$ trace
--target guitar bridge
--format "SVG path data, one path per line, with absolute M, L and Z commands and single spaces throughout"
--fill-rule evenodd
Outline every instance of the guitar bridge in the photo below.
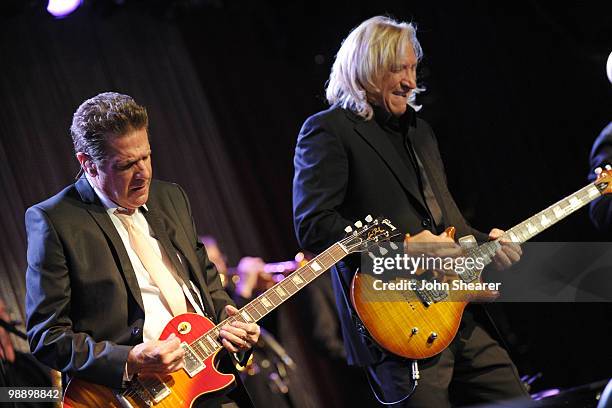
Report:
M 427 292 L 423 290 L 417 289 L 413 290 L 417 295 L 423 304 L 427 307 L 434 303 Z
M 184 341 L 181 345 L 185 352 L 184 360 L 185 364 L 184 369 L 191 378 L 192 378 L 200 372 L 206 368 L 206 366 L 203 361 L 199 358 L 189 344 Z

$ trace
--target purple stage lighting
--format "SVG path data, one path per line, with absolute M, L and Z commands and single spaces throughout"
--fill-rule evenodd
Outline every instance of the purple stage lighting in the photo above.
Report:
M 81 4 L 83 0 L 49 0 L 47 8 L 48 12 L 57 18 L 62 18 L 68 15 L 76 10 Z

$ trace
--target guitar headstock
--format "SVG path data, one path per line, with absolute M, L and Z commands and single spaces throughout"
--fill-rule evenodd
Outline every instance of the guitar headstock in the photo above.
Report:
M 610 164 L 606 164 L 606 165 L 602 167 L 598 167 L 594 170 L 597 177 L 594 183 L 597 188 L 602 195 L 612 193 L 612 167 Z
M 400 235 L 399 231 L 388 219 L 381 217 L 374 219 L 369 214 L 365 219 L 365 224 L 358 220 L 353 226 L 347 226 L 345 230 L 348 236 L 339 242 L 348 253 L 363 252 L 368 250 L 373 246 L 389 240 L 393 237 Z

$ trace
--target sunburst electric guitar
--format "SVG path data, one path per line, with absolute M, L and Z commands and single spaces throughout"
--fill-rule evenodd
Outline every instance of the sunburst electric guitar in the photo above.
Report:
M 358 315 L 372 338 L 385 349 L 397 355 L 416 360 L 431 357 L 443 351 L 451 342 L 457 333 L 464 309 L 469 302 L 484 302 L 494 300 L 500 293 L 490 290 L 421 290 L 422 284 L 415 278 L 414 290 L 380 292 L 375 289 L 374 281 L 380 278 L 364 271 L 355 274 L 351 288 L 351 300 Z M 594 182 L 549 207 L 507 231 L 504 236 L 517 243 L 523 243 L 562 219 L 599 197 L 612 191 L 612 168 L 607 165 Z M 491 241 L 478 246 L 473 236 L 459 238 L 459 245 L 464 249 L 466 257 L 483 260 L 484 265 L 490 263 L 495 252 L 500 244 L 496 241 Z M 468 269 L 461 273 L 455 274 L 451 279 L 459 279 L 467 284 L 481 282 L 481 269 Z M 447 229 L 447 233 L 454 239 L 454 228 Z M 451 283 L 449 287 L 460 287 Z M 469 285 L 460 285 L 464 288 Z
M 215 369 L 215 359 L 218 352 L 223 348 L 219 335 L 222 326 L 236 321 L 245 322 L 257 322 L 348 254 L 366 251 L 398 234 L 396 229 L 389 220 L 380 218 L 374 219 L 368 215 L 365 225 L 358 221 L 355 230 L 348 233 L 344 239 L 338 242 L 292 273 L 245 306 L 234 316 L 227 318 L 216 326 L 208 319 L 200 315 L 189 313 L 176 316 L 167 324 L 160 337 L 163 341 L 173 332 L 181 341 L 181 345 L 185 351 L 185 368 L 166 376 L 159 376 L 134 379 L 127 389 L 116 390 L 75 378 L 68 384 L 63 401 L 65 407 L 191 407 L 196 399 L 203 399 L 227 388 L 235 381 L 234 375 L 221 373 Z

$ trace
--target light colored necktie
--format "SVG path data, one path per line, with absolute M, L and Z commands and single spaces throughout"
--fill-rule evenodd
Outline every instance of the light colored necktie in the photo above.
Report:
M 174 316 L 188 312 L 187 311 L 185 296 L 180 285 L 175 278 L 172 273 L 174 269 L 171 262 L 163 248 L 161 250 L 161 258 L 156 252 L 148 239 L 142 231 L 135 227 L 134 222 L 131 216 L 127 214 L 123 214 L 116 211 L 115 213 L 128 232 L 130 244 L 154 282 L 161 292 L 163 298 L 166 302 L 166 305 Z

